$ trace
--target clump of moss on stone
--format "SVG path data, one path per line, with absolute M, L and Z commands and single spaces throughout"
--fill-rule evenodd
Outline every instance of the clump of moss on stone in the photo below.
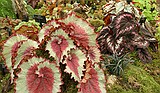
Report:
M 142 68 L 144 67 L 138 67 L 132 64 L 128 66 L 129 67 L 125 69 L 125 72 L 123 76 L 118 80 L 119 82 L 115 84 L 110 88 L 112 89 L 108 89 L 108 93 L 160 93 L 160 85 L 147 71 Z
M 151 75 L 150 77 L 150 74 L 143 69 L 139 67 L 132 65 L 130 65 L 124 76 L 124 78 L 128 78 L 128 79 L 133 77 L 134 78 L 136 79 L 135 84 L 137 81 L 137 84 L 141 84 L 139 86 L 139 90 L 138 88 L 137 92 L 142 93 L 160 93 L 160 83 L 159 85 Z

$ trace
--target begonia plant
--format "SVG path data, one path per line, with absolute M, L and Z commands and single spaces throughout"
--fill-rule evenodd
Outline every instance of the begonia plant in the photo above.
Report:
M 77 86 L 78 90 L 77 92 L 82 93 L 106 93 L 105 83 L 106 79 L 103 70 L 99 67 L 98 63 L 100 62 L 100 52 L 98 48 L 98 45 L 96 41 L 96 33 L 94 33 L 94 29 L 88 22 L 83 19 L 79 17 L 74 13 L 70 13 L 67 17 L 63 19 L 51 20 L 46 23 L 38 32 L 34 33 L 34 29 L 25 29 L 22 31 L 21 27 L 15 31 L 15 33 L 4 43 L 3 48 L 2 54 L 5 61 L 6 66 L 11 74 L 11 79 L 15 86 L 15 93 L 54 93 L 61 92 L 64 83 L 62 77 L 63 77 L 63 73 L 67 73 L 71 75 L 70 79 L 74 79 L 75 82 L 78 82 Z M 33 33 L 37 36 L 37 39 L 33 38 L 31 33 Z M 63 71 L 62 67 L 62 63 L 65 67 Z M 24 33 L 20 33 L 19 29 L 20 30 Z M 29 28 L 27 25 L 25 28 Z M 26 31 L 30 32 L 30 33 L 24 32 Z M 45 52 L 43 55 L 43 50 Z M 46 55 L 47 52 L 47 58 Z
M 142 22 L 140 21 L 142 18 L 139 11 L 134 7 L 132 3 L 129 3 L 129 4 L 124 0 L 116 2 L 112 1 L 111 1 L 104 6 L 104 11 L 106 12 L 106 16 L 104 20 L 106 24 L 106 26 L 102 28 L 97 38 L 98 43 L 100 46 L 101 53 L 106 54 L 115 54 L 119 56 L 126 54 L 128 52 L 136 51 L 140 60 L 146 63 L 147 63 L 152 61 L 152 58 L 149 52 L 148 51 L 148 47 L 150 47 L 155 51 L 156 51 L 158 47 L 157 43 L 158 43 L 156 39 L 154 37 L 153 33 L 151 32 L 149 27 L 147 27 L 147 22 L 145 22 L 145 20 Z

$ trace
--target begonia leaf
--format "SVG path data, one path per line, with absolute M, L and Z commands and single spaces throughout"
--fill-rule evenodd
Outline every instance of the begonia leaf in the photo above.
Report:
M 24 35 L 28 37 L 28 38 L 33 40 L 37 40 L 38 38 L 37 33 L 38 35 L 38 28 L 36 26 L 32 26 L 22 25 L 23 26 L 19 27 L 19 29 L 14 30 L 14 33 Z
M 33 50 L 37 48 L 38 48 L 38 43 L 36 41 L 30 40 L 26 40 L 28 41 L 23 42 L 19 48 L 17 52 L 17 56 L 15 58 L 15 62 L 12 62 L 13 66 L 13 69 L 16 69 L 19 64 L 20 64 L 21 60 L 27 56 L 33 56 Z
M 150 63 L 152 60 L 152 58 L 150 54 L 146 49 L 140 48 L 138 50 L 138 56 L 141 61 L 145 63 Z
M 22 41 L 28 40 L 28 38 L 22 35 L 15 35 L 11 37 L 4 43 L 2 53 L 5 60 L 5 65 L 6 65 L 8 69 L 11 74 L 11 80 L 13 80 L 13 73 L 12 75 L 13 71 L 12 66 L 12 61 L 14 60 L 12 60 L 15 56 L 16 58 L 16 53 L 18 49 L 22 43 Z
M 89 60 L 94 61 L 92 62 L 96 63 L 100 62 L 100 55 L 101 57 L 100 50 L 99 51 L 98 47 L 93 46 L 91 47 L 87 50 L 88 52 L 88 56 Z
M 112 31 L 116 33 L 114 33 L 116 36 L 116 38 L 122 35 L 125 36 L 123 35 L 129 34 L 134 31 L 138 32 L 139 30 L 139 26 L 136 20 L 135 21 L 135 17 L 134 14 L 128 13 L 129 12 L 124 12 L 119 14 L 115 17 L 117 18 L 114 18 L 112 26 L 114 26 L 112 30 L 114 30 Z
M 126 12 L 135 14 L 135 16 L 139 18 L 140 16 L 140 12 L 138 10 L 132 3 L 128 4 L 125 0 L 120 0 L 122 1 L 110 1 L 105 5 L 103 7 L 104 12 L 108 14 L 115 14 L 116 15 L 120 13 L 121 12 Z
M 98 43 L 100 46 L 101 53 L 106 54 L 106 53 L 111 54 L 113 53 L 122 54 L 122 53 L 124 49 L 124 38 L 122 37 L 116 39 L 115 35 L 113 35 L 113 31 L 108 27 L 104 27 L 101 31 L 98 37 L 97 38 Z
M 88 59 L 85 57 L 85 55 L 82 51 L 77 49 L 75 51 L 73 48 L 73 51 L 72 49 L 64 62 L 65 64 L 66 62 L 66 67 L 65 72 L 71 73 L 71 77 L 75 77 L 73 78 L 77 81 L 80 81 L 81 77 L 82 75 L 83 77 L 83 73 L 82 73 L 84 69 L 83 64 L 84 66 L 84 62 Z
M 59 26 L 59 24 L 57 24 L 55 20 L 53 20 L 49 22 L 44 26 L 43 27 L 38 34 L 39 40 L 40 43 L 45 37 L 45 36 L 49 36 L 49 35 L 54 29 L 55 28 Z
M 65 18 L 59 21 L 62 22 L 63 22 L 68 26 L 72 28 L 72 30 L 68 31 L 70 35 L 71 38 L 75 41 L 78 46 L 84 46 L 82 47 L 87 48 L 89 46 L 95 46 L 96 44 L 95 40 L 96 36 L 96 34 L 94 32 L 94 28 L 90 26 L 90 24 L 86 22 L 86 21 L 75 15 L 75 13 L 72 13 L 70 14 Z
M 15 89 L 16 93 L 54 93 L 61 92 L 60 87 L 61 83 L 62 85 L 61 79 L 61 75 L 59 69 L 56 65 L 56 64 L 50 62 L 44 59 L 35 57 L 32 57 L 30 60 L 29 58 L 27 62 L 22 62 L 24 63 L 19 66 L 21 69 L 20 73 L 16 74 L 18 75 L 18 77 L 15 81 L 16 88 Z
M 101 70 L 97 64 L 96 65 L 95 63 L 94 68 L 91 66 L 87 66 L 86 70 L 85 75 L 81 82 L 78 86 L 79 90 L 79 93 L 106 93 L 106 89 L 105 85 L 106 81 L 104 73 L 102 69 Z M 91 64 L 86 64 L 89 65 Z
M 46 46 L 46 50 L 49 50 L 50 55 L 54 57 L 58 62 L 61 62 L 63 58 L 64 55 L 67 55 L 67 51 L 68 51 L 73 48 L 75 48 L 75 45 L 73 44 L 73 40 L 71 40 L 66 32 L 61 29 L 59 29 L 57 30 L 51 34 L 51 40 L 48 41 Z

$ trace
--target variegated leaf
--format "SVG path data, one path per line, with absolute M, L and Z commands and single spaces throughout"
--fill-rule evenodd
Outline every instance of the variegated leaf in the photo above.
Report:
M 139 28 L 139 26 L 136 20 L 135 21 L 135 17 L 134 14 L 133 14 L 126 12 L 122 12 L 124 13 L 120 13 L 120 14 L 115 17 L 117 18 L 114 18 L 112 26 L 113 26 L 113 29 L 112 29 L 114 33 L 116 36 L 116 38 L 126 35 L 128 35 L 132 33 L 134 31 L 138 32 Z
M 28 37 L 28 38 L 36 41 L 38 38 L 38 36 L 37 35 L 40 29 L 39 23 L 38 23 L 34 21 L 30 21 L 26 22 L 22 22 L 18 24 L 20 25 L 18 25 L 14 28 L 13 33 L 18 34 L 24 35 L 24 36 Z
M 27 62 L 23 62 L 23 64 L 21 64 L 19 68 L 21 68 L 21 69 L 20 73 L 16 74 L 18 75 L 18 77 L 15 81 L 16 88 L 15 89 L 16 93 L 54 93 L 61 92 L 60 87 L 60 85 L 62 85 L 61 79 L 61 75 L 58 67 L 54 63 L 50 63 L 50 62 L 44 59 L 35 57 L 32 57 L 30 60 L 29 58 Z
M 12 72 L 13 74 L 12 64 L 12 60 L 15 56 L 16 58 L 16 53 L 19 47 L 22 43 L 23 41 L 28 40 L 28 38 L 22 35 L 15 35 L 11 37 L 4 43 L 2 53 L 5 60 L 5 63 L 7 67 L 8 68 L 10 73 L 11 73 L 11 81 L 12 81 L 14 76 L 13 76 Z
M 110 1 L 104 6 L 103 7 L 104 12 L 108 14 L 115 14 L 116 15 L 120 13 L 121 12 L 126 12 L 135 14 L 136 17 L 140 18 L 140 12 L 138 10 L 132 3 L 128 4 L 125 0 L 120 0 L 122 1 Z
M 67 33 L 64 33 L 66 32 L 61 29 L 59 29 L 57 30 L 51 34 L 51 40 L 48 41 L 46 46 L 46 50 L 49 50 L 50 55 L 54 57 L 57 61 L 57 62 L 61 62 L 63 58 L 64 55 L 67 55 L 67 51 L 68 51 L 73 48 L 75 48 L 75 45 L 73 44 L 73 40 L 72 40 L 69 38 Z
M 79 93 L 106 93 L 106 89 L 105 84 L 106 84 L 106 80 L 103 70 L 99 68 L 100 67 L 96 64 L 95 63 L 94 68 L 92 67 L 90 63 L 86 65 L 88 66 L 87 67 L 86 70 L 85 75 L 81 82 L 78 86 L 79 90 Z
M 64 62 L 65 64 L 66 62 L 66 67 L 65 72 L 71 73 L 71 77 L 75 77 L 73 78 L 77 81 L 81 81 L 80 80 L 83 75 L 82 71 L 84 70 L 84 66 L 83 68 L 84 63 L 87 59 L 85 56 L 85 55 L 82 51 L 77 49 L 75 51 L 73 48 L 73 51 L 72 49 Z
M 38 34 L 39 40 L 39 42 L 43 42 L 41 41 L 46 37 L 44 36 L 49 36 L 49 34 L 50 34 L 53 29 L 54 31 L 54 28 L 59 26 L 59 24 L 57 24 L 55 20 L 51 20 L 53 21 L 47 22 L 49 23 L 44 26 L 43 27 Z
M 134 46 L 138 48 L 147 48 L 149 46 L 149 42 L 144 39 L 141 35 L 136 33 L 131 33 L 135 35 L 134 36 L 130 41 L 132 41 L 130 43 Z
M 64 23 L 72 28 L 71 32 L 70 30 L 69 33 L 71 37 L 76 43 L 78 46 L 84 46 L 82 47 L 87 48 L 89 46 L 95 46 L 96 44 L 95 40 L 96 36 L 96 34 L 94 32 L 94 28 L 90 26 L 90 24 L 86 22 L 86 21 L 75 15 L 75 13 L 72 13 L 68 15 L 68 17 L 62 20 L 60 20 L 60 22 L 64 22 Z
M 88 54 L 87 52 L 89 60 L 94 62 L 95 63 L 101 62 L 100 61 L 100 55 L 101 57 L 100 50 L 97 48 L 99 47 L 91 46 L 88 50 Z
M 27 56 L 33 56 L 33 50 L 37 48 L 38 48 L 38 43 L 36 41 L 30 40 L 26 40 L 28 41 L 23 42 L 19 48 L 17 52 L 17 56 L 15 58 L 15 62 L 11 63 L 13 64 L 13 69 L 16 69 L 19 64 L 20 64 L 21 60 Z
M 145 63 L 149 63 L 152 62 L 152 58 L 150 54 L 146 49 L 140 48 L 138 50 L 138 56 L 141 61 Z
M 111 54 L 115 53 L 119 55 L 123 53 L 125 51 L 123 51 L 125 46 L 124 45 L 125 41 L 124 43 L 124 37 L 116 38 L 112 30 L 108 27 L 104 27 L 101 31 L 98 37 L 97 38 L 98 43 L 100 46 L 101 53 L 106 54 L 106 53 Z

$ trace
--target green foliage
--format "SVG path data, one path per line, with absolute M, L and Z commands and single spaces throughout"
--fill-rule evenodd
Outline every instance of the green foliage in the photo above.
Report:
M 32 19 L 33 17 L 33 15 L 41 15 L 44 11 L 44 7 L 46 6 L 42 6 L 41 9 L 36 9 L 32 8 L 32 6 L 26 4 L 28 3 L 25 3 L 25 6 L 29 15 L 29 18 Z
M 147 18 L 148 21 L 150 21 L 154 20 L 157 15 L 158 15 L 158 11 L 156 9 L 157 5 L 156 4 L 156 0 L 133 0 L 134 2 L 138 2 L 134 5 L 137 7 L 141 9 L 142 10 L 142 14 L 144 14 Z
M 13 18 L 17 17 L 16 16 L 13 9 L 11 0 L 0 0 L 0 7 L 1 5 L 0 12 L 0 17 L 4 17 L 8 16 Z

